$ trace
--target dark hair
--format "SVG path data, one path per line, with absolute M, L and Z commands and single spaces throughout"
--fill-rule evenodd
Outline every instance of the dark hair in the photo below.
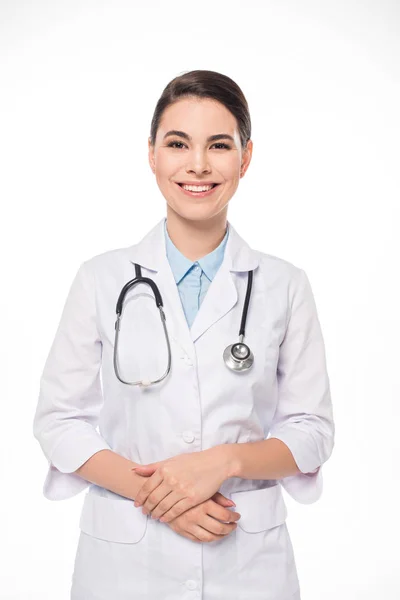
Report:
M 150 136 L 152 145 L 154 145 L 158 128 L 163 113 L 168 106 L 183 98 L 193 96 L 213 99 L 224 105 L 233 115 L 237 121 L 242 146 L 243 150 L 251 136 L 251 121 L 247 101 L 241 89 L 232 79 L 227 76 L 217 72 L 208 70 L 193 70 L 176 77 L 168 83 L 158 101 L 152 118 Z

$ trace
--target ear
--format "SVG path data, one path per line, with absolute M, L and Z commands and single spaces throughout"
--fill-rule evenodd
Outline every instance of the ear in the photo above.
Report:
M 253 147 L 253 143 L 251 139 L 247 141 L 247 144 L 245 149 L 243 152 L 241 167 L 240 173 L 240 177 L 243 177 L 247 170 L 249 166 L 252 156 Z
M 155 173 L 155 164 L 154 151 L 154 147 L 151 143 L 151 139 L 149 136 L 148 141 L 148 158 L 151 170 Z

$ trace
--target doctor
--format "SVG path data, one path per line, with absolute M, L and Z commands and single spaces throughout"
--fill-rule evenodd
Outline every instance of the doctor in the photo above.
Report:
M 166 86 L 155 108 L 149 141 L 149 162 L 166 202 L 166 214 L 139 243 L 97 255 L 82 263 L 70 288 L 59 325 L 43 371 L 33 430 L 49 463 L 43 494 L 50 500 L 65 500 L 85 490 L 71 590 L 71 600 L 300 600 L 299 580 L 286 520 L 287 512 L 281 488 L 300 503 L 314 503 L 322 493 L 322 465 L 330 457 L 334 443 L 334 425 L 323 338 L 310 283 L 304 270 L 283 259 L 250 248 L 227 219 L 228 205 L 250 163 L 252 152 L 250 117 L 245 97 L 235 82 L 220 73 L 198 70 L 179 75 Z M 117 325 L 116 303 L 124 287 L 139 275 L 146 279 L 126 289 Z M 240 342 L 236 348 L 242 356 L 228 366 L 224 358 L 225 349 Z M 156 284 L 162 300 L 161 310 L 151 287 Z

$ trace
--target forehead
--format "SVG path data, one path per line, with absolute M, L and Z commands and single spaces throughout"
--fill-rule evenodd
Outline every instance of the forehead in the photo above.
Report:
M 159 135 L 164 136 L 165 132 L 172 129 L 181 130 L 188 133 L 192 136 L 205 137 L 212 134 L 224 132 L 229 133 L 233 136 L 239 138 L 237 123 L 233 114 L 221 103 L 212 99 L 204 98 L 187 98 L 179 100 L 166 108 L 161 118 L 158 133 Z

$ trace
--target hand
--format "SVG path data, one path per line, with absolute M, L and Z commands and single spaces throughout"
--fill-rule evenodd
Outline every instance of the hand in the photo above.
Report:
M 226 461 L 224 460 L 223 447 L 219 446 L 199 452 L 181 454 L 160 462 L 133 468 L 137 474 L 150 477 L 140 489 L 135 500 L 135 506 L 143 505 L 144 514 L 152 513 L 152 517 L 156 519 L 161 517 L 162 522 L 169 522 L 188 510 L 211 498 L 218 490 L 224 481 L 228 478 Z
M 226 508 L 231 505 L 231 501 L 218 492 L 210 499 L 190 509 L 166 524 L 178 534 L 198 543 L 205 542 L 210 542 L 221 539 L 229 534 L 237 528 L 237 522 L 240 518 L 241 514 L 231 511 Z

